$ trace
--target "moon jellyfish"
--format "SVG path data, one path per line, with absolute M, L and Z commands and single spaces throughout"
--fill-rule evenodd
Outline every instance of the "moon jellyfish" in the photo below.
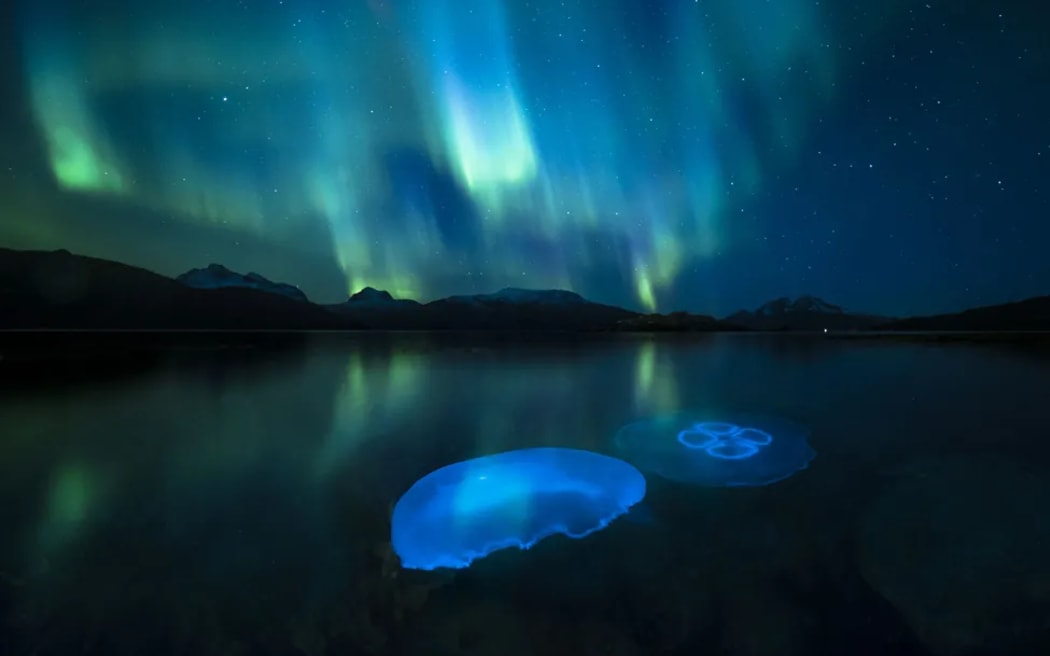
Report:
M 681 413 L 632 423 L 620 429 L 614 439 L 620 455 L 641 469 L 678 482 L 706 486 L 764 486 L 780 481 L 807 467 L 816 454 L 807 442 L 808 430 L 784 420 L 742 415 L 721 415 L 717 413 Z
M 504 548 L 528 549 L 547 537 L 560 533 L 576 540 L 603 529 L 646 496 L 645 477 L 633 466 L 616 458 L 582 450 L 563 448 L 530 448 L 481 457 L 445 466 L 420 479 L 399 499 L 393 511 L 391 542 L 405 569 L 465 568 L 476 560 Z

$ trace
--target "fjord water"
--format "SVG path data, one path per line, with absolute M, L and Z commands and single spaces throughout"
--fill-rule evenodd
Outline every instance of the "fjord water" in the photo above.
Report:
M 1050 648 L 1050 570 L 1042 554 L 1050 547 L 1049 351 L 1036 347 L 745 335 L 700 337 L 498 340 L 471 337 L 319 335 L 274 345 L 199 344 L 171 349 L 114 373 L 97 355 L 71 364 L 52 356 L 28 383 L 1 367 L 0 428 L 0 654 L 742 654 L 1045 654 Z M 583 540 L 552 537 L 530 551 L 505 550 L 456 573 L 402 571 L 388 543 L 391 506 L 413 482 L 440 465 L 519 447 L 564 446 L 610 453 L 616 429 L 631 421 L 680 409 L 721 408 L 779 416 L 809 427 L 817 456 L 808 469 L 769 487 L 722 489 L 690 487 L 650 477 L 644 522 L 626 518 Z

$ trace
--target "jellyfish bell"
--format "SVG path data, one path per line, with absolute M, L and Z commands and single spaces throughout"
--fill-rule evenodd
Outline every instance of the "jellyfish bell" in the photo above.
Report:
M 785 479 L 808 466 L 816 454 L 808 443 L 809 430 L 786 420 L 765 416 L 710 412 L 678 413 L 635 422 L 620 429 L 615 438 L 618 454 L 641 469 L 678 482 L 697 485 L 723 487 L 768 485 Z
M 588 451 L 564 448 L 532 448 L 485 456 L 444 466 L 417 481 L 397 502 L 392 515 L 391 538 L 392 547 L 406 569 L 432 570 L 440 568 L 460 569 L 496 551 L 513 547 L 526 550 L 548 536 L 561 534 L 577 540 L 604 528 L 645 498 L 646 482 L 640 471 L 622 460 Z

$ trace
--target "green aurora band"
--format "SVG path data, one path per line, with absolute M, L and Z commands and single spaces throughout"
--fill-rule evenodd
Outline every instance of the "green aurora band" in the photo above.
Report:
M 349 293 L 366 285 L 421 299 L 462 290 L 468 279 L 486 291 L 507 284 L 587 290 L 598 272 L 617 271 L 641 307 L 658 310 L 662 292 L 696 262 L 730 253 L 741 229 L 728 230 L 742 199 L 759 191 L 770 168 L 789 165 L 816 107 L 831 101 L 837 74 L 819 5 L 799 0 L 668 1 L 659 18 L 641 2 L 454 0 L 287 3 L 116 2 L 72 3 L 39 0 L 21 12 L 25 77 L 35 119 L 57 184 L 69 193 L 112 196 L 128 204 L 184 222 L 218 226 L 279 243 L 314 223 L 324 225 L 326 254 L 339 262 Z

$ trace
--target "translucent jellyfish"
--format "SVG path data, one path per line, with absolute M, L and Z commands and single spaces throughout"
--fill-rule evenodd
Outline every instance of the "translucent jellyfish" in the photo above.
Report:
M 678 482 L 707 486 L 764 486 L 780 481 L 807 467 L 816 454 L 807 442 L 808 430 L 784 420 L 746 415 L 727 415 L 713 413 L 682 413 L 635 422 L 620 429 L 615 438 L 618 454 L 641 469 Z
M 392 515 L 392 545 L 405 569 L 465 568 L 478 559 L 504 548 L 528 549 L 546 537 L 560 533 L 576 540 L 602 529 L 643 499 L 646 491 L 645 478 L 634 466 L 615 458 L 583 450 L 560 448 L 533 448 L 490 455 L 445 466 L 418 480 L 398 501 Z

